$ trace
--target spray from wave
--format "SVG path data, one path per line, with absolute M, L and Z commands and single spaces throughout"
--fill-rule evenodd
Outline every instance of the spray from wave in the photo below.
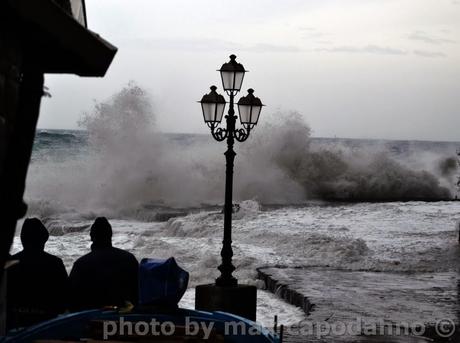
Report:
M 278 114 L 278 120 L 267 124 L 260 130 L 260 134 L 251 142 L 252 146 L 248 148 L 248 160 L 254 160 L 258 156 L 262 156 L 279 169 L 303 188 L 306 198 L 313 198 L 329 200 L 358 201 L 394 201 L 450 199 L 452 196 L 449 188 L 442 185 L 451 185 L 453 176 L 457 170 L 457 165 L 452 157 L 443 158 L 436 164 L 431 167 L 434 171 L 420 170 L 414 170 L 415 166 L 407 165 L 390 157 L 387 152 L 370 149 L 353 150 L 342 147 L 325 148 L 321 147 L 312 148 L 310 138 L 310 128 L 304 123 L 300 114 L 296 113 L 291 113 L 287 115 Z
M 96 103 L 92 112 L 84 114 L 80 124 L 87 133 L 87 147 L 78 155 L 72 154 L 67 158 L 55 161 L 44 158 L 34 158 L 29 175 L 27 196 L 38 209 L 48 214 L 54 210 L 76 209 L 80 212 L 109 213 L 114 216 L 149 206 L 197 206 L 221 203 L 223 198 L 225 161 L 222 154 L 226 149 L 225 144 L 213 142 L 210 136 L 199 137 L 191 145 L 176 141 L 157 130 L 151 98 L 145 91 L 134 83 L 130 83 L 105 102 Z M 416 160 L 418 169 L 413 165 L 391 158 L 388 153 L 362 149 L 356 151 L 340 147 L 313 147 L 310 136 L 310 129 L 298 113 L 279 114 L 275 117 L 262 119 L 264 123 L 255 130 L 248 141 L 238 146 L 235 170 L 235 200 L 256 199 L 263 203 L 298 203 L 310 199 L 342 200 L 348 201 L 427 200 L 447 199 L 452 196 L 450 190 L 458 166 L 450 156 L 443 158 L 429 168 L 420 168 L 420 159 Z

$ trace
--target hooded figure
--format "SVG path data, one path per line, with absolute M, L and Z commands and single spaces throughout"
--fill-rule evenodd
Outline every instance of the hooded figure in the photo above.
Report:
M 123 306 L 127 302 L 137 305 L 138 293 L 138 262 L 134 256 L 130 253 L 112 246 L 112 228 L 106 217 L 98 217 L 91 227 L 90 234 L 92 243 L 91 248 L 91 252 L 78 259 L 74 264 L 69 277 L 71 290 L 71 310 L 75 311 L 89 309 L 101 308 L 105 306 Z
M 67 272 L 61 259 L 44 251 L 45 245 L 49 237 L 48 231 L 39 219 L 31 218 L 24 221 L 20 237 L 23 247 L 22 251 L 12 256 L 11 259 L 19 262 L 8 269 L 7 302 L 8 310 L 7 319 L 9 328 L 28 326 L 52 318 L 65 311 L 67 304 L 66 300 L 68 288 Z

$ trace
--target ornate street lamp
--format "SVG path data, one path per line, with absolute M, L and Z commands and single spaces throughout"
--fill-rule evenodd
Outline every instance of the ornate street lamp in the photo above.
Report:
M 203 96 L 202 100 L 200 101 L 202 108 L 205 123 L 211 128 L 219 124 L 222 120 L 223 115 L 226 103 L 225 98 L 221 95 L 216 92 L 217 86 L 210 86 L 211 92 Z
M 231 275 L 235 269 L 232 263 L 233 252 L 232 247 L 232 207 L 233 173 L 234 159 L 236 155 L 233 149 L 234 141 L 244 142 L 248 137 L 251 131 L 258 121 L 261 110 L 263 105 L 259 98 L 255 97 L 253 88 L 248 90 L 248 95 L 241 98 L 238 102 L 238 108 L 240 120 L 242 128 L 236 128 L 236 121 L 237 117 L 234 110 L 234 98 L 241 88 L 245 72 L 244 66 L 236 61 L 236 55 L 231 55 L 229 62 L 222 65 L 220 71 L 223 87 L 230 99 L 228 113 L 225 117 L 226 121 L 226 128 L 218 127 L 222 120 L 226 102 L 224 97 L 216 92 L 217 87 L 212 86 L 209 94 L 204 95 L 200 102 L 202 107 L 205 122 L 211 130 L 212 136 L 218 141 L 222 141 L 227 140 L 226 163 L 225 203 L 224 208 L 224 229 L 223 246 L 221 251 L 222 263 L 218 268 L 222 274 L 216 280 L 216 286 L 227 287 L 233 287 L 238 285 L 237 279 Z
M 236 62 L 236 56 L 232 54 L 228 63 L 223 64 L 220 70 L 219 70 L 221 75 L 223 87 L 225 91 L 229 92 L 229 96 L 231 92 L 236 92 L 240 91 L 245 73 L 246 71 L 241 63 Z

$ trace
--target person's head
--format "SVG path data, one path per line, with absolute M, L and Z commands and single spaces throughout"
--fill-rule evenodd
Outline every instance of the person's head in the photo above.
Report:
M 90 236 L 93 243 L 99 246 L 111 246 L 112 228 L 106 217 L 98 217 L 94 222 L 91 227 L 90 232 Z
M 24 222 L 22 228 L 20 236 L 22 244 L 25 250 L 44 250 L 45 243 L 48 241 L 49 235 L 48 231 L 41 221 L 37 218 L 27 218 Z

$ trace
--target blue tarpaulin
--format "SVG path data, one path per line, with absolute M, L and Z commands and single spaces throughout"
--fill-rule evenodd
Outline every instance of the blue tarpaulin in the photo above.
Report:
M 157 305 L 176 306 L 184 294 L 187 288 L 189 279 L 189 273 L 178 266 L 174 258 L 172 257 L 168 259 L 151 259 L 145 258 L 141 260 L 139 274 L 139 301 L 140 305 Z

